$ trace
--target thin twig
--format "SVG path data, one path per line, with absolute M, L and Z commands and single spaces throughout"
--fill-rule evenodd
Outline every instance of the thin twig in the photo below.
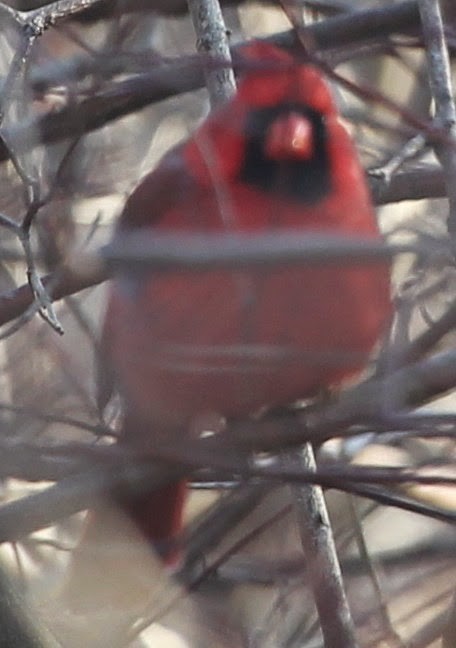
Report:
M 6 568 L 0 565 L 0 622 L 2 630 L 2 644 L 9 648 L 62 648 L 61 644 L 54 638 L 44 625 L 40 623 L 37 617 L 33 617 L 27 603 L 26 598 L 22 595 L 18 586 L 14 584 Z
M 45 30 L 70 16 L 76 15 L 100 2 L 102 0 L 56 0 L 56 1 L 28 11 L 19 11 L 8 6 L 0 2 L 0 12 L 3 12 L 11 20 L 15 22 L 17 26 L 21 28 L 25 34 L 32 34 L 37 37 L 42 35 Z
M 405 647 L 399 635 L 394 628 L 389 612 L 388 605 L 383 593 L 378 573 L 369 551 L 358 509 L 356 497 L 348 495 L 349 508 L 352 519 L 355 539 L 362 563 L 365 568 L 371 582 L 383 626 L 384 626 L 386 634 L 386 639 L 393 644 L 392 648 L 405 648 Z
M 195 467 L 215 465 L 234 474 L 264 479 L 268 483 L 289 481 L 295 483 L 317 483 L 325 487 L 334 488 L 368 498 L 388 506 L 394 506 L 454 524 L 456 520 L 454 513 L 370 483 L 367 470 L 355 479 L 355 474 L 345 475 L 344 471 L 328 473 L 320 469 L 316 472 L 308 471 L 273 470 L 255 467 L 240 454 L 228 453 L 222 445 L 218 453 L 215 448 L 202 452 L 201 441 L 196 441 L 181 450 L 169 451 L 166 464 L 138 462 L 139 458 L 122 457 L 117 447 L 87 446 L 81 447 L 85 457 L 85 465 L 93 465 L 91 469 L 62 479 L 59 483 L 44 490 L 0 507 L 0 542 L 16 540 L 32 532 L 50 525 L 59 519 L 95 505 L 101 495 L 117 492 L 129 497 L 167 484 L 189 474 Z M 407 482 L 434 483 L 453 483 L 452 479 L 439 476 L 414 476 L 411 471 L 405 477 Z M 401 481 L 400 473 L 385 475 L 383 480 L 377 470 L 374 481 L 394 482 Z M 87 464 L 87 457 L 97 453 L 106 460 Z M 18 462 L 23 460 L 23 453 L 16 452 Z M 52 457 L 51 447 L 46 452 Z M 170 464 L 182 460 L 183 464 Z M 54 460 L 59 456 L 54 451 Z M 78 464 L 73 464 L 73 470 Z
M 73 417 L 51 413 L 40 409 L 26 406 L 15 405 L 3 402 L 0 402 L 0 411 L 7 411 L 18 415 L 24 417 L 41 420 L 48 422 L 80 429 L 91 433 L 98 437 L 111 437 L 116 438 L 117 434 L 113 429 L 105 425 L 99 424 L 92 424 Z
M 424 152 L 426 145 L 426 139 L 422 134 L 418 134 L 411 139 L 393 156 L 385 163 L 378 167 L 369 169 L 369 175 L 383 178 L 384 182 L 389 185 L 393 176 L 402 167 L 404 163 L 416 157 Z
M 150 244 L 144 245 L 143 237 L 138 241 L 131 240 L 133 249 L 128 250 L 129 243 L 122 239 L 103 249 L 102 256 L 112 260 L 113 265 L 131 264 L 136 263 L 150 268 L 158 263 L 173 268 L 210 265 L 215 262 L 220 264 L 220 255 L 223 249 L 224 265 L 238 265 L 241 260 L 246 263 L 282 263 L 293 259 L 304 264 L 307 257 L 313 263 L 331 258 L 338 262 L 349 253 L 352 260 L 361 259 L 374 262 L 402 252 L 422 252 L 426 251 L 412 244 L 386 246 L 382 243 L 333 239 L 330 245 L 327 237 L 319 241 L 308 236 L 301 238 L 296 235 L 282 240 L 276 235 L 273 242 L 260 236 L 248 243 L 245 236 L 241 241 L 237 241 L 224 234 L 222 238 L 193 239 L 180 236 L 167 238 L 168 250 L 164 240 L 160 239 L 160 250 L 157 245 L 158 239 L 156 233 Z M 53 301 L 99 284 L 111 276 L 108 268 L 95 256 L 84 255 L 77 266 L 64 268 L 41 279 Z M 427 350 L 449 330 L 456 318 L 456 306 L 436 321 L 433 327 L 411 343 L 410 351 L 404 350 L 404 362 L 409 358 L 415 361 L 423 349 Z M 0 296 L 0 326 L 23 314 L 33 301 L 28 286 L 22 286 Z M 4 224 L 15 231 L 18 225 L 8 219 Z M 215 254 L 206 243 L 217 244 L 219 248 Z M 141 247 L 147 248 L 142 258 Z M 429 251 L 433 248 L 426 246 Z
M 227 432 L 235 445 L 263 451 L 300 444 L 310 440 L 316 443 L 322 443 L 335 435 L 347 437 L 358 433 L 357 429 L 349 426 L 378 421 L 388 420 L 388 416 L 403 413 L 408 408 L 420 405 L 456 387 L 456 351 L 448 350 L 437 354 L 398 370 L 387 376 L 366 381 L 341 393 L 335 402 L 314 407 L 307 412 L 285 415 L 281 418 L 254 422 L 238 422 L 231 424 Z M 385 396 L 389 396 L 388 408 L 385 412 Z
M 59 0 L 47 6 L 26 13 L 7 8 L 1 2 L 0 11 L 16 22 L 21 31 L 19 47 L 14 56 L 5 82 L 2 89 L 2 100 L 0 112 L 0 126 L 15 97 L 19 95 L 19 102 L 23 101 L 23 92 L 16 92 L 17 85 L 23 82 L 32 50 L 36 40 L 47 28 L 69 15 L 77 13 L 98 0 Z M 58 334 L 63 334 L 63 329 L 58 319 L 50 297 L 36 269 L 35 259 L 30 244 L 30 230 L 35 217 L 47 201 L 40 196 L 39 182 L 26 171 L 13 143 L 9 144 L 8 133 L 2 133 L 3 144 L 7 147 L 16 170 L 24 185 L 26 200 L 26 211 L 20 226 L 11 227 L 12 221 L 3 217 L 0 224 L 8 227 L 16 233 L 23 248 L 27 270 L 28 283 L 34 299 L 38 306 L 37 310 L 40 315 Z M 28 309 L 27 314 L 6 331 L 1 334 L 3 339 L 14 332 L 34 314 L 34 307 Z M 69 156 L 65 156 L 56 175 L 56 181 L 60 176 L 60 170 Z M 49 192 L 49 197 L 55 188 L 55 184 Z M 70 145 L 70 153 L 74 145 Z
M 2 89 L 2 97 L 0 111 L 0 126 L 13 101 L 18 84 L 23 80 L 28 60 L 32 52 L 37 36 L 32 33 L 26 33 L 20 42 L 18 48 L 15 53 L 6 79 Z
M 21 230 L 20 240 L 23 246 L 27 268 L 27 275 L 30 288 L 38 306 L 38 312 L 47 323 L 58 333 L 62 335 L 64 331 L 58 319 L 50 297 L 36 269 L 35 261 L 30 244 L 30 232 Z
M 7 339 L 13 335 L 22 328 L 29 322 L 32 320 L 39 310 L 39 303 L 35 299 L 33 295 L 29 285 L 27 285 L 29 295 L 32 302 L 20 315 L 15 321 L 8 326 L 4 328 L 0 331 L 0 341 Z
M 455 594 L 450 604 L 446 617 L 445 624 L 442 637 L 442 648 L 453 648 L 456 644 L 456 594 Z
M 101 0 L 58 0 L 50 4 L 27 12 L 19 11 L 0 2 L 0 13 L 2 13 L 19 28 L 21 37 L 19 46 L 15 53 L 2 89 L 2 98 L 0 112 L 0 126 L 14 98 L 17 85 L 23 80 L 26 68 L 34 45 L 38 37 L 42 35 L 45 30 L 56 24 L 62 19 L 80 12 L 100 1 Z
M 65 266 L 52 273 L 40 278 L 53 302 L 79 292 L 87 288 L 96 286 L 109 278 L 109 273 L 106 267 L 94 258 L 87 255 L 81 255 L 78 261 L 78 265 Z M 13 290 L 0 295 L 0 326 L 6 324 L 12 320 L 23 315 L 33 303 L 33 298 L 28 283 Z
M 237 485 L 225 496 L 220 499 L 210 510 L 204 513 L 203 519 L 194 521 L 186 532 L 184 540 L 185 548 L 185 562 L 180 575 L 185 579 L 187 574 L 194 574 L 196 568 L 207 553 L 222 542 L 228 532 L 246 518 L 272 488 L 268 485 L 262 484 L 241 484 Z

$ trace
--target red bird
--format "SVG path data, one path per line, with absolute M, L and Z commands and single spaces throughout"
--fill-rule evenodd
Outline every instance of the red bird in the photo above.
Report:
M 295 265 L 233 270 L 219 269 L 202 273 L 178 272 L 118 276 L 113 283 L 104 327 L 103 347 L 126 405 L 123 442 L 135 445 L 144 440 L 179 439 L 196 417 L 211 410 L 228 417 L 248 415 L 263 406 L 282 406 L 338 383 L 362 369 L 390 314 L 388 263 L 371 264 L 304 266 Z M 351 140 L 341 123 L 329 89 L 317 68 L 297 62 L 286 53 L 270 45 L 254 44 L 246 52 L 255 64 L 240 81 L 236 97 L 211 114 L 189 140 L 166 155 L 156 170 L 147 175 L 128 199 L 116 235 L 135 230 L 143 231 L 264 233 L 285 230 L 380 237 L 364 177 Z M 147 494 L 127 507 L 146 536 L 170 558 L 165 546 L 181 529 L 185 484 L 179 483 Z

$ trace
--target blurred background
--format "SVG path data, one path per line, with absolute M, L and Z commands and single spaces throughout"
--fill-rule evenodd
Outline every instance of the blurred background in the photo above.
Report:
M 16 73 L 25 34 L 7 19 L 0 23 L 0 70 L 4 92 L 0 178 L 0 213 L 17 224 L 34 212 L 30 233 L 34 260 L 40 275 L 57 275 L 70 265 L 82 277 L 88 260 L 110 238 L 113 226 L 129 193 L 170 147 L 189 136 L 209 110 L 208 94 L 199 82 L 195 32 L 184 1 L 121 1 L 104 3 L 61 21 L 35 39 L 21 72 Z M 106 532 L 87 548 L 78 547 L 86 513 L 51 517 L 51 523 L 31 532 L 22 530 L 20 508 L 3 535 L 1 553 L 5 583 L 27 637 L 14 632 L 1 645 L 111 648 L 127 646 L 182 647 L 317 648 L 323 645 L 287 487 L 197 483 L 187 504 L 188 541 L 197 574 L 220 557 L 218 569 L 192 585 L 169 574 L 121 513 L 105 502 Z M 416 3 L 384 0 L 287 0 L 284 4 L 307 25 L 327 23 L 316 43 L 316 52 L 341 75 L 394 101 L 402 110 L 390 110 L 364 92 L 355 95 L 333 82 L 339 106 L 366 169 L 378 171 L 369 175 L 381 228 L 389 242 L 422 244 L 447 240 L 448 203 L 440 169 L 431 147 L 419 147 L 418 155 L 394 168 L 385 167 L 418 132 L 407 118 L 409 114 L 428 124 L 434 112 L 425 47 Z M 84 455 L 77 456 L 79 468 L 71 463 L 72 445 L 109 446 L 120 417 L 117 400 L 101 413 L 96 405 L 95 386 L 100 327 L 104 311 L 106 283 L 70 295 L 56 303 L 56 314 L 66 333 L 61 337 L 39 315 L 4 323 L 4 338 L 0 344 L 0 427 L 2 451 L 0 495 L 4 505 L 47 489 L 68 475 L 84 474 Z M 422 515 L 329 489 L 327 499 L 348 595 L 361 647 L 453 648 L 455 613 L 450 611 L 456 573 L 454 519 L 456 500 L 454 484 L 389 488 L 423 506 Z M 318 465 L 406 466 L 428 474 L 454 477 L 456 403 L 452 378 L 443 373 L 433 388 L 400 410 L 414 416 L 415 423 L 367 429 L 347 442 L 334 438 L 319 448 Z M 454 305 L 455 270 L 449 258 L 402 254 L 394 260 L 392 290 L 397 311 L 390 334 L 378 353 L 382 363 L 392 359 L 436 324 Z M 283 34 L 292 41 L 292 26 L 279 2 L 222 2 L 230 43 Z M 12 228 L 1 228 L 0 309 L 27 280 L 23 250 Z M 454 348 L 454 316 L 447 323 L 413 361 Z M 354 11 L 370 16 L 369 9 L 378 11 L 377 21 L 351 17 L 352 32 L 330 22 Z M 451 55 L 454 50 L 454 8 L 444 4 L 445 32 Z M 41 6 L 36 0 L 25 0 L 14 7 L 26 12 Z M 386 406 L 398 394 L 384 394 Z M 52 448 L 66 449 L 53 457 Z

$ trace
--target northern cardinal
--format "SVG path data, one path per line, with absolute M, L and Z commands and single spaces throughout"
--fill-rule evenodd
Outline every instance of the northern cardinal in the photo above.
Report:
M 132 446 L 176 439 L 186 434 L 193 419 L 209 410 L 227 417 L 246 416 L 264 406 L 282 406 L 337 384 L 362 369 L 390 314 L 388 263 L 371 264 L 255 267 L 236 270 L 216 269 L 202 273 L 178 272 L 118 275 L 112 286 L 103 332 L 103 348 L 126 404 L 122 442 Z M 168 153 L 155 170 L 145 177 L 127 201 L 115 236 L 131 230 L 189 232 L 269 232 L 284 229 L 380 237 L 364 177 L 353 145 L 340 120 L 331 93 L 319 70 L 272 46 L 258 43 L 247 46 L 246 59 L 255 63 L 243 76 L 233 99 L 211 114 L 190 139 Z M 185 484 L 180 482 L 150 493 L 124 505 L 149 540 L 161 547 L 166 561 L 172 559 L 168 544 L 181 529 Z

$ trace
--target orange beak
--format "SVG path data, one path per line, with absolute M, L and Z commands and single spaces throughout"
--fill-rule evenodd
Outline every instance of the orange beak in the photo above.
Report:
M 270 126 L 266 132 L 264 156 L 268 158 L 278 160 L 306 160 L 312 157 L 314 148 L 314 141 L 312 124 L 306 117 L 298 113 L 293 112 L 287 115 L 278 117 Z

